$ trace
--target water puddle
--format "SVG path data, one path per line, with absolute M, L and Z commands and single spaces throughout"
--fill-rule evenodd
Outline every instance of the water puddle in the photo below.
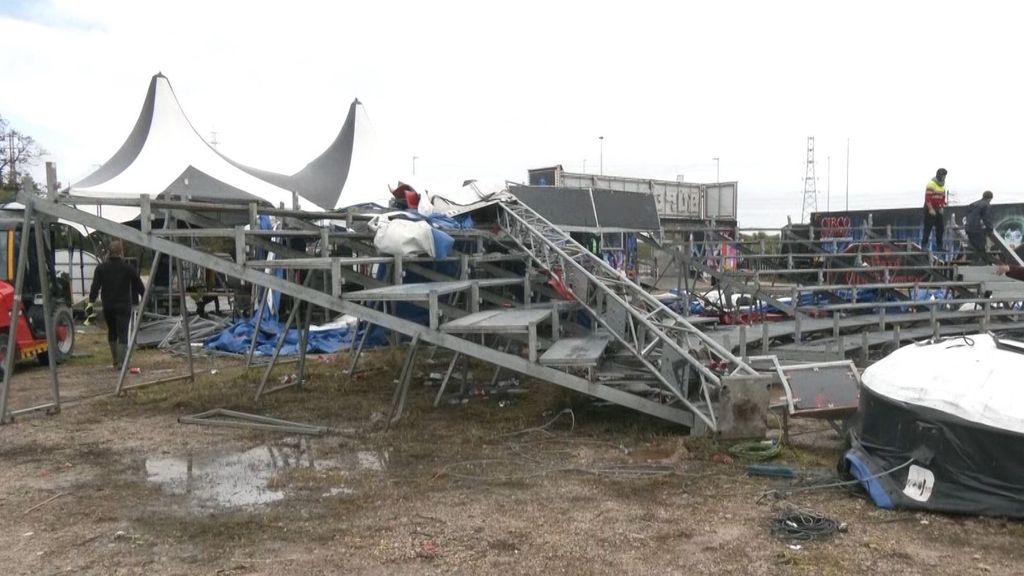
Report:
M 228 452 L 218 451 L 191 454 L 179 457 L 161 455 L 147 458 L 145 464 L 147 481 L 160 486 L 166 493 L 188 497 L 190 508 L 194 510 L 225 508 L 253 507 L 282 500 L 286 497 L 286 487 L 275 485 L 271 482 L 276 474 L 291 469 L 333 470 L 345 475 L 363 473 L 379 473 L 386 469 L 388 454 L 371 451 L 352 451 L 323 454 L 315 449 L 314 442 L 302 438 L 257 446 L 246 450 Z M 355 492 L 351 487 L 338 486 L 328 490 L 322 496 L 347 495 Z

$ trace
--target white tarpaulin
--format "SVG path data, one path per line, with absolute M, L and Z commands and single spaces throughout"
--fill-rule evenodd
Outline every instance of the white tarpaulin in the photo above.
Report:
M 1024 353 L 997 348 L 995 339 L 987 334 L 976 334 L 924 345 L 913 344 L 902 347 L 867 369 L 862 376 L 863 385 L 880 395 L 894 400 L 939 410 L 971 422 L 1024 434 Z M 1005 341 L 1017 346 L 1024 350 L 1024 343 Z

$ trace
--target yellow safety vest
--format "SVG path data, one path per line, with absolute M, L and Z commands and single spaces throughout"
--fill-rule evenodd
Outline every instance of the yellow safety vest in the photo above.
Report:
M 925 203 L 934 207 L 940 207 L 945 206 L 946 198 L 944 185 L 940 184 L 933 179 L 927 183 L 926 190 Z

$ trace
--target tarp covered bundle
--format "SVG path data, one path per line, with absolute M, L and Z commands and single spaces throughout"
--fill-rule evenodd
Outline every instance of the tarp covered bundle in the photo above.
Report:
M 1024 379 L 1024 343 L 999 341 L 987 333 L 949 339 L 931 344 L 911 344 L 896 351 L 863 372 L 860 410 L 861 422 L 852 436 L 852 447 L 844 457 L 845 467 L 862 483 L 876 504 L 884 508 L 903 508 L 1024 518 Z
M 326 325 L 310 327 L 306 352 L 312 354 L 332 354 L 351 347 L 357 341 L 355 318 L 349 320 Z M 211 337 L 204 342 L 204 348 L 214 350 L 238 354 L 247 354 L 255 329 L 255 319 L 247 319 L 239 322 Z M 283 326 L 277 319 L 266 317 L 261 321 L 255 352 L 256 356 L 269 356 L 273 354 Z M 299 350 L 299 331 L 293 327 L 286 333 L 285 342 L 280 353 L 283 356 L 297 355 Z M 368 347 L 382 344 L 384 340 L 382 333 L 370 332 L 376 340 L 366 342 Z

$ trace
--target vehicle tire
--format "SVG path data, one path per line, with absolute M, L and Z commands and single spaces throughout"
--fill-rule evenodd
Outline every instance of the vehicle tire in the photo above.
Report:
M 71 355 L 73 350 L 75 338 L 75 328 L 73 316 L 71 309 L 65 306 L 58 306 L 55 311 L 52 325 L 55 331 L 56 344 L 55 359 L 57 364 L 61 364 L 67 360 Z M 49 352 L 43 352 L 38 357 L 39 364 L 46 365 L 49 363 Z

